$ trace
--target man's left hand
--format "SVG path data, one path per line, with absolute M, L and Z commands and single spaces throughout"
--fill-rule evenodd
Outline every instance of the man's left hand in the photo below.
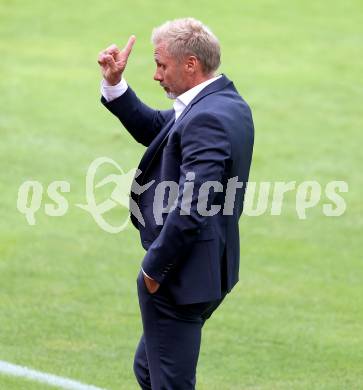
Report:
M 156 292 L 159 288 L 160 284 L 156 281 L 153 279 L 149 277 L 144 274 L 143 275 L 143 276 L 147 290 L 152 294 Z

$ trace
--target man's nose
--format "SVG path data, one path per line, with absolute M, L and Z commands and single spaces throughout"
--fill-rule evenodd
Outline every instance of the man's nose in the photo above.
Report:
M 161 72 L 156 71 L 153 78 L 154 78 L 155 81 L 160 81 L 158 82 L 162 81 L 162 77 L 160 73 Z

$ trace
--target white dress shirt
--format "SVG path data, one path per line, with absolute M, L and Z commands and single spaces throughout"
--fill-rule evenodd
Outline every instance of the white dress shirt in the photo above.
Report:
M 175 121 L 180 116 L 188 104 L 207 86 L 222 76 L 220 75 L 213 78 L 207 80 L 199 84 L 187 91 L 180 95 L 175 99 L 173 103 L 173 107 L 175 112 Z M 114 100 L 124 94 L 128 88 L 128 85 L 123 77 L 120 82 L 113 86 L 109 85 L 106 80 L 102 80 L 101 85 L 101 94 L 103 95 L 107 102 Z
M 207 86 L 221 77 L 223 77 L 220 75 L 213 78 L 207 80 L 199 84 L 180 95 L 175 99 L 173 103 L 173 107 L 175 112 L 175 120 L 177 120 L 189 103 Z M 103 79 L 101 83 L 101 93 L 108 103 L 109 102 L 121 96 L 127 91 L 128 85 L 123 77 L 120 82 L 113 86 L 108 84 L 106 80 Z M 145 276 L 151 279 L 153 278 L 147 275 L 143 269 L 141 268 L 142 271 Z

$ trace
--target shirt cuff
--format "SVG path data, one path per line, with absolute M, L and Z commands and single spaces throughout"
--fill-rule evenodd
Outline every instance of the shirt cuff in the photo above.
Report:
M 141 269 L 144 275 L 148 278 L 152 280 L 155 280 L 152 278 L 147 274 L 146 273 L 141 266 Z
M 128 86 L 124 78 L 122 78 L 120 82 L 118 84 L 111 86 L 104 78 L 101 82 L 101 93 L 108 103 L 112 101 L 124 94 L 128 88 Z

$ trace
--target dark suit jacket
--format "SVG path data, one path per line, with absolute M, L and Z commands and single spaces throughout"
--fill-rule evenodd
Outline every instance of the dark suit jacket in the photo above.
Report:
M 140 185 L 155 180 L 155 184 L 139 196 L 132 194 L 142 213 L 145 223 L 145 228 L 132 216 L 133 224 L 139 229 L 142 245 L 147 251 L 142 263 L 145 272 L 168 289 L 176 304 L 187 304 L 214 300 L 220 298 L 223 290 L 229 292 L 238 280 L 239 266 L 239 232 L 238 221 L 242 212 L 245 187 L 248 178 L 252 155 L 254 135 L 254 129 L 250 108 L 238 93 L 231 81 L 224 75 L 200 92 L 186 108 L 178 119 L 174 122 L 174 110 L 159 111 L 150 108 L 140 101 L 130 87 L 123 95 L 109 103 L 102 97 L 102 103 L 117 117 L 136 140 L 148 147 L 138 167 L 143 173 L 136 179 Z M 156 184 L 166 180 L 178 183 L 179 187 L 176 208 L 163 216 L 163 226 L 156 224 L 153 212 L 153 203 Z M 201 216 L 197 209 L 199 188 L 205 181 L 219 181 L 223 186 L 223 190 L 216 187 L 216 191 L 211 190 L 208 199 L 208 208 L 211 204 L 222 206 L 222 211 L 213 216 Z M 226 187 L 228 178 L 238 177 L 238 181 L 244 183 L 243 189 L 237 189 L 232 215 L 222 215 Z M 181 215 L 183 189 L 187 172 L 195 172 L 194 190 L 190 206 L 190 215 Z

